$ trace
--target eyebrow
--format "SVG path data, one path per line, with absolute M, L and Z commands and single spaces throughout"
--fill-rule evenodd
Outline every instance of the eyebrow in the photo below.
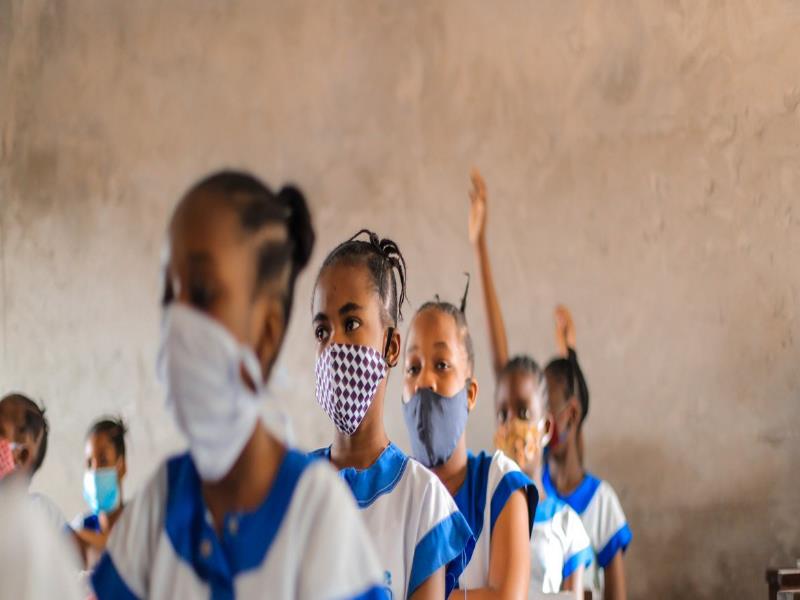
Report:
M 341 317 L 349 313 L 354 312 L 361 310 L 363 307 L 353 302 L 348 302 L 339 308 L 338 312 Z
M 438 341 L 433 344 L 433 347 L 439 349 L 439 348 L 449 350 L 450 346 L 446 342 L 442 341 Z M 414 344 L 406 348 L 406 352 L 418 351 L 419 347 L 417 344 Z

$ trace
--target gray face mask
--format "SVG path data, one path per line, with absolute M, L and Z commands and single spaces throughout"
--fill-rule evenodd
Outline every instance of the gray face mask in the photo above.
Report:
M 415 393 L 407 403 L 403 403 L 404 416 L 411 443 L 413 457 L 428 468 L 440 466 L 450 458 L 465 428 L 468 414 L 467 399 L 467 390 L 466 386 L 453 397 L 443 397 L 427 387 Z

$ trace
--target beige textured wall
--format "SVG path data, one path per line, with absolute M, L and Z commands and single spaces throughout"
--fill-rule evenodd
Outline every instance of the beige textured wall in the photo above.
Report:
M 0 0 L 0 389 L 21 388 L 46 401 L 53 426 L 51 452 L 34 486 L 52 495 L 70 515 L 81 509 L 82 432 L 100 412 L 121 412 L 132 424 L 129 491 L 136 488 L 161 456 L 182 444 L 165 416 L 153 369 L 158 327 L 159 256 L 166 219 L 179 193 L 198 176 L 223 165 L 246 166 L 275 184 L 290 178 L 302 184 L 312 201 L 320 240 L 312 270 L 300 280 L 299 302 L 274 390 L 291 412 L 302 445 L 320 445 L 330 438 L 330 426 L 313 401 L 312 340 L 307 304 L 316 267 L 332 245 L 363 225 L 397 238 L 410 260 L 410 296 L 417 305 L 437 292 L 455 299 L 474 264 L 466 238 L 466 186 L 469 165 L 482 166 L 491 190 L 491 246 L 514 351 L 529 351 L 542 361 L 552 352 L 551 309 L 560 300 L 573 307 L 594 404 L 586 429 L 588 466 L 616 486 L 635 532 L 627 570 L 633 597 L 752 598 L 763 594 L 763 567 L 800 555 L 800 373 L 800 268 L 800 4 L 797 0 L 430 2 Z M 491 383 L 480 297 L 475 293 L 470 309 L 484 394 L 469 431 L 473 447 L 491 443 Z M 406 447 L 395 375 L 387 426 L 392 436 Z

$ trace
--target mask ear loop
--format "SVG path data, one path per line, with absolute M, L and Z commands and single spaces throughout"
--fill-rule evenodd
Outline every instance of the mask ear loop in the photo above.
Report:
M 388 355 L 390 348 L 395 328 L 391 326 L 387 330 L 387 338 L 383 356 L 387 363 L 390 368 L 396 367 L 396 363 L 392 364 L 388 362 Z

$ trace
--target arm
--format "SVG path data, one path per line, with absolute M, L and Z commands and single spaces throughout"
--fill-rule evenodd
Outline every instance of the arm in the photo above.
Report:
M 558 305 L 555 310 L 555 331 L 556 343 L 559 354 L 565 358 L 568 354 L 568 348 L 576 349 L 576 328 L 570 311 L 565 305 Z
M 575 600 L 583 600 L 584 594 L 583 577 L 584 571 L 584 567 L 581 565 L 562 582 L 562 591 L 573 591 Z
M 626 600 L 626 584 L 624 570 L 624 561 L 622 551 L 619 551 L 604 569 L 604 600 Z
M 527 598 L 530 579 L 530 552 L 528 504 L 523 491 L 518 489 L 509 498 L 498 518 L 492 533 L 490 554 L 489 577 L 489 588 L 468 590 L 465 595 L 464 590 L 454 590 L 450 596 L 450 600 L 457 600 L 466 597 L 467 600 L 507 600 L 516 599 L 523 600 Z
M 441 600 L 445 593 L 445 567 L 442 567 L 436 571 L 417 588 L 411 596 L 409 600 Z
M 492 357 L 495 374 L 497 377 L 508 362 L 508 345 L 505 327 L 492 275 L 485 232 L 487 210 L 486 191 L 485 182 L 477 170 L 473 169 L 471 176 L 473 185 L 470 195 L 471 204 L 469 218 L 469 232 L 470 240 L 475 250 L 479 265 L 484 296 L 484 301 L 490 333 Z

